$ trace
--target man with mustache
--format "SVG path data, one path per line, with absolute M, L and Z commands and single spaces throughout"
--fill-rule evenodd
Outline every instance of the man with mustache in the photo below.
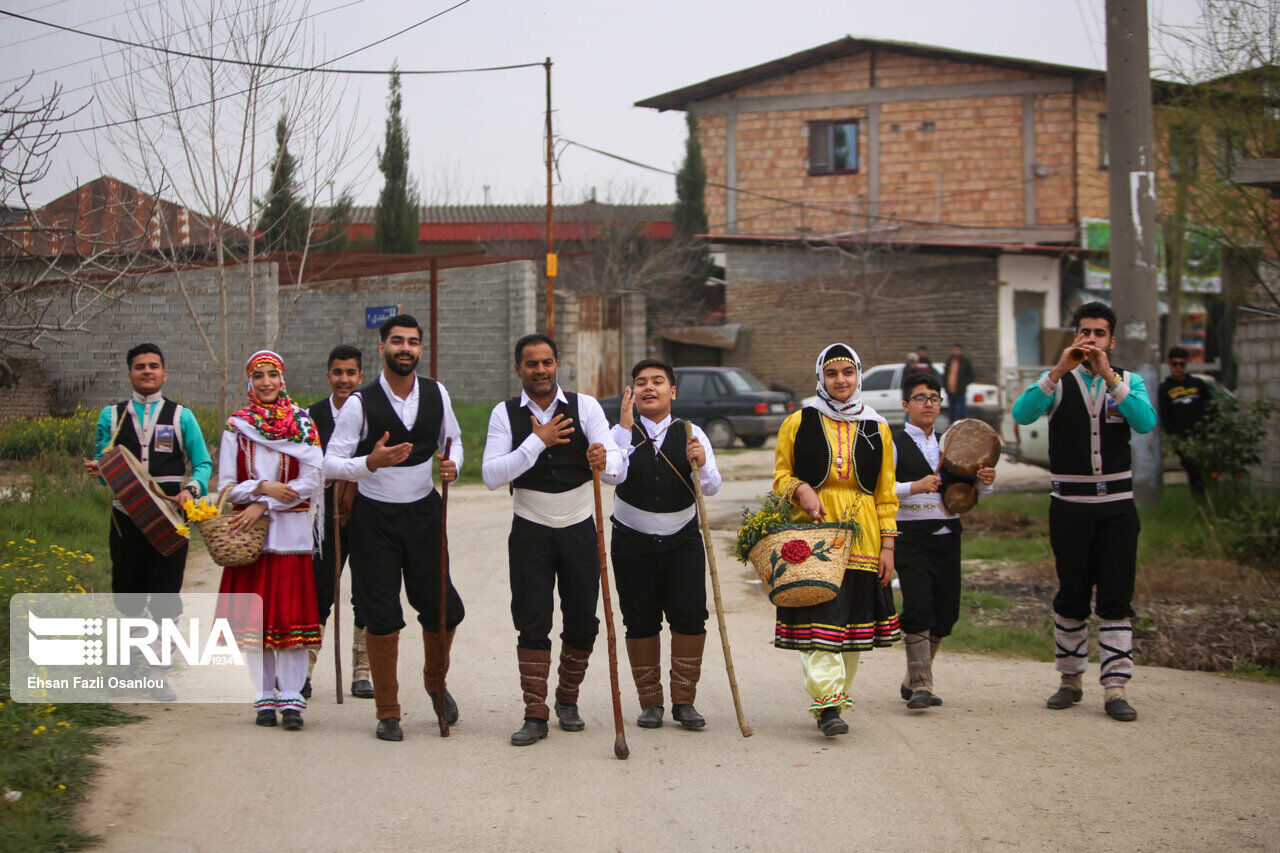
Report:
M 495 406 L 491 415 L 482 465 L 482 479 L 490 490 L 509 484 L 512 492 L 514 516 L 508 542 L 513 621 L 518 632 L 517 654 L 525 706 L 523 727 L 511 736 L 512 745 L 527 746 L 547 736 L 550 711 L 546 704 L 551 658 L 551 632 L 555 589 L 559 588 L 563 624 L 555 705 L 560 728 L 573 733 L 586 727 L 578 712 L 578 695 L 598 629 L 599 561 L 594 523 L 593 469 L 602 472 L 601 479 L 613 485 L 625 472 L 625 461 L 616 446 L 600 404 L 591 396 L 563 391 L 558 384 L 558 350 L 554 341 L 545 335 L 531 333 L 515 343 L 515 371 L 522 384 L 522 394 Z
M 434 707 L 443 685 L 455 628 L 463 620 L 464 606 L 450 579 L 447 595 L 445 636 L 439 634 L 441 534 L 441 500 L 431 476 L 433 454 L 438 460 L 441 481 L 453 482 L 464 459 L 460 430 L 446 388 L 436 380 L 414 373 L 422 353 L 422 328 L 413 316 L 398 313 L 381 325 L 379 351 L 386 365 L 377 379 L 353 393 L 341 409 L 323 461 L 324 477 L 358 482 L 349 520 L 353 594 L 357 619 L 364 622 L 378 723 L 375 736 L 386 741 L 402 741 L 397 669 L 399 633 L 405 626 L 400 603 L 401 580 L 422 627 L 426 661 L 423 674 L 425 686 Z M 458 707 L 446 690 L 442 699 L 449 724 L 458 720 Z M 447 459 L 438 454 L 450 438 L 453 442 Z
M 345 481 L 340 485 L 332 481 L 326 484 L 325 491 L 323 538 L 314 565 L 319 621 L 323 632 L 333 605 L 336 558 L 338 573 L 345 564 L 350 550 L 350 539 L 346 532 L 346 514 L 349 510 L 351 497 L 342 486 L 351 487 Z M 328 447 L 340 409 L 363 382 L 361 350 L 353 346 L 341 343 L 330 352 L 326 374 L 332 393 L 307 409 L 317 429 L 322 449 Z M 365 639 L 365 626 L 357 615 L 352 640 L 352 655 L 351 694 L 358 698 L 373 698 L 373 691 Z M 303 691 L 304 698 L 310 698 L 312 692 L 311 679 L 320 648 L 309 648 L 309 669 Z M 333 538 L 333 523 L 335 511 L 339 513 L 341 527 L 340 550 L 336 553 Z

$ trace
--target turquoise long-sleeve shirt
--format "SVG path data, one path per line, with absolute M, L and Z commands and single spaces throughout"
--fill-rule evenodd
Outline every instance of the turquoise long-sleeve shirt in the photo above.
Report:
M 1156 425 L 1157 415 L 1150 401 L 1143 377 L 1135 372 L 1125 372 L 1125 379 L 1108 392 L 1116 402 L 1116 407 L 1132 430 L 1141 434 L 1149 433 Z M 1049 380 L 1049 371 L 1045 371 L 1036 383 L 1029 386 L 1014 403 L 1012 413 L 1014 420 L 1020 425 L 1029 425 L 1050 411 L 1056 398 L 1057 386 Z M 1072 372 L 1079 373 L 1091 393 L 1096 393 L 1105 382 L 1100 376 L 1096 376 L 1078 366 Z
M 184 451 L 191 466 L 190 482 L 197 484 L 202 495 L 208 495 L 208 482 L 212 472 L 212 461 L 196 417 L 189 409 L 183 406 L 179 419 L 179 428 L 181 432 Z M 96 427 L 95 460 L 101 457 L 112 438 L 111 422 L 113 405 L 102 408 Z M 136 415 L 145 423 L 145 418 L 154 411 L 154 407 L 162 404 L 163 400 L 147 403 L 134 399 L 133 404 Z

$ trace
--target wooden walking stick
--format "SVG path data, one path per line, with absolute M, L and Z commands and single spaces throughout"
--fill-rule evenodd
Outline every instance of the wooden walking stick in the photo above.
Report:
M 446 718 L 445 703 L 446 692 L 445 688 L 447 652 L 446 638 L 447 618 L 448 564 L 447 517 L 447 504 L 449 483 L 441 476 L 440 559 L 440 577 L 439 622 L 438 629 L 440 685 L 436 703 L 436 710 L 441 737 L 448 737 L 450 733 L 450 726 Z M 448 437 L 440 460 L 448 460 L 453 438 Z
M 700 467 L 696 462 L 691 460 L 697 509 L 707 557 L 720 636 L 731 693 L 741 733 L 744 738 L 752 736 L 753 728 L 747 723 L 742 706 L 729 644 L 716 562 L 700 479 Z M 687 438 L 693 438 L 692 422 L 686 421 Z
M 620 694 L 617 655 L 617 641 L 612 613 L 604 535 L 600 480 L 599 470 L 592 468 L 595 509 L 596 533 L 600 564 L 601 586 L 606 625 L 609 666 L 615 727 L 614 755 L 623 761 L 629 757 L 629 749 L 625 737 Z
M 342 555 L 340 539 L 341 523 L 339 509 L 339 495 L 342 481 L 335 481 L 333 496 L 334 505 L 333 520 L 333 537 L 332 542 L 334 567 L 332 616 L 334 623 L 335 682 L 336 690 L 336 700 L 339 705 L 344 703 L 342 665 L 342 651 L 340 625 L 340 581 L 342 565 Z

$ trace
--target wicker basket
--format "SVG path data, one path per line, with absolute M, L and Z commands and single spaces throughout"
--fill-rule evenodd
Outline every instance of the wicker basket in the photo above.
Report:
M 270 521 L 265 515 L 244 530 L 233 532 L 230 527 L 235 514 L 223 514 L 230 485 L 219 491 L 217 506 L 219 515 L 195 523 L 215 564 L 227 567 L 244 566 L 256 560 L 264 545 Z
M 836 597 L 843 579 L 856 530 L 833 523 L 820 523 L 809 525 L 787 525 L 763 537 L 750 551 L 749 558 L 765 586 L 773 605 L 787 607 L 805 607 L 824 603 Z

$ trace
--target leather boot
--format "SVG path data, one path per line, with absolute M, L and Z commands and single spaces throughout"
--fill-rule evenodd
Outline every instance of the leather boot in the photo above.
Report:
M 929 636 L 925 634 L 910 633 L 905 636 L 905 646 L 908 670 L 908 685 L 912 692 L 907 704 L 908 709 L 923 710 L 932 706 L 932 678 Z
M 366 628 L 356 627 L 353 632 L 352 645 L 352 656 L 351 695 L 357 698 L 374 698 L 374 693 L 367 649 L 366 634 Z
M 307 647 L 308 661 L 308 669 L 304 684 L 300 692 L 304 699 L 310 699 L 313 693 L 311 681 L 314 671 L 322 646 Z M 327 625 L 321 625 L 321 642 L 323 645 L 323 640 Z
M 664 701 L 660 667 L 661 651 L 660 636 L 626 640 L 628 658 L 642 712 L 637 722 L 639 726 L 647 728 L 661 727 Z
M 550 710 L 546 703 L 547 693 L 547 684 L 550 668 L 551 654 L 549 650 L 534 650 L 517 647 L 517 653 L 521 686 L 525 708 L 524 713 L 525 719 L 549 720 Z
M 423 674 L 425 687 L 432 701 L 433 711 L 438 706 L 440 692 L 444 686 L 449 666 L 449 657 L 455 631 L 445 633 L 443 653 L 443 672 L 441 668 L 441 650 L 438 632 L 423 630 L 425 660 Z M 459 714 L 456 703 L 446 689 L 444 697 L 444 712 L 446 721 L 450 726 L 457 722 Z
M 365 634 L 371 673 L 375 688 L 376 718 L 380 721 L 388 719 L 400 720 L 401 710 L 398 701 L 398 677 L 397 673 L 399 630 L 387 635 Z
M 673 718 L 687 728 L 703 728 L 706 722 L 693 705 L 699 678 L 706 637 L 705 633 L 697 635 L 685 635 L 673 631 L 671 635 L 671 669 L 669 673 Z
M 1052 710 L 1060 710 L 1068 708 L 1081 701 L 1083 696 L 1082 681 L 1082 674 L 1062 674 L 1060 680 L 1060 688 L 1047 699 L 1047 707 Z
M 574 732 L 583 730 L 585 724 L 579 715 L 577 705 L 579 690 L 588 666 L 590 652 L 577 649 L 562 642 L 558 670 L 558 682 L 556 692 L 555 710 L 562 730 Z

